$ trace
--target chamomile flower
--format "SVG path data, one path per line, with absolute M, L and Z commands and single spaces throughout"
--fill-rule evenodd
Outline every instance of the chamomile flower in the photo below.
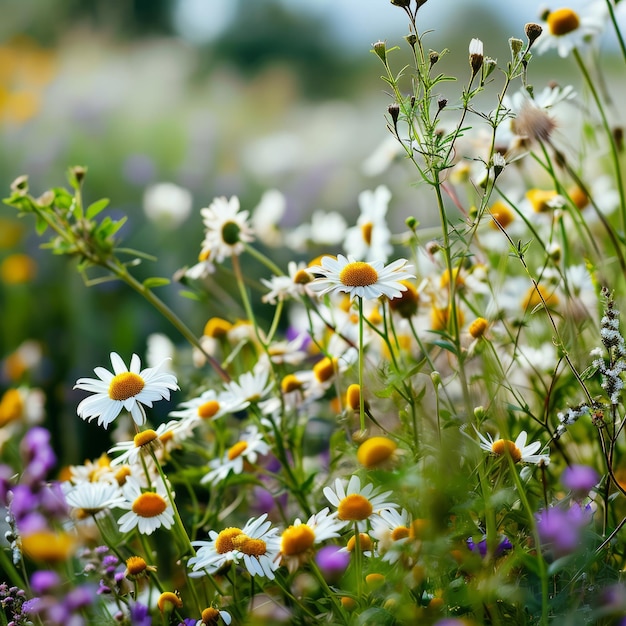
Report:
M 245 461 L 251 464 L 256 463 L 258 456 L 267 454 L 270 450 L 269 446 L 263 439 L 256 426 L 252 425 L 247 428 L 239 440 L 232 446 L 228 449 L 222 458 L 212 460 L 209 464 L 211 470 L 201 479 L 201 483 L 214 482 L 220 482 L 226 478 L 231 471 L 235 474 L 240 474 L 243 470 Z
M 170 391 L 179 389 L 174 374 L 160 372 L 160 367 L 141 369 L 140 358 L 134 353 L 131 359 L 130 368 L 127 368 L 122 359 L 117 353 L 112 352 L 110 356 L 114 374 L 99 366 L 93 370 L 99 379 L 87 378 L 79 378 L 74 388 L 95 393 L 80 402 L 77 408 L 78 416 L 88 421 L 98 418 L 98 424 L 106 428 L 119 414 L 124 409 L 130 413 L 135 423 L 140 426 L 145 423 L 146 417 L 143 405 L 152 407 L 153 402 L 164 398 L 169 399 Z
M 330 515 L 328 507 L 311 516 L 304 524 L 300 519 L 296 519 L 293 524 L 285 529 L 281 536 L 280 550 L 281 564 L 286 565 L 291 573 L 295 572 L 299 567 L 309 559 L 312 554 L 313 546 L 328 539 L 338 537 L 339 531 L 346 525 L 346 521 L 339 520 L 336 512 Z
M 112 447 L 107 453 L 112 454 L 120 451 L 122 453 L 111 462 L 111 466 L 126 464 L 132 465 L 140 459 L 140 455 L 149 456 L 150 450 L 161 455 L 163 451 L 168 452 L 175 447 L 182 441 L 190 437 L 194 425 L 188 421 L 170 420 L 169 422 L 161 424 L 155 429 L 145 429 L 135 435 L 133 440 L 121 442 Z
M 243 528 L 233 527 L 227 528 L 218 533 L 212 529 L 209 533 L 210 541 L 195 541 L 191 543 L 197 548 L 196 555 L 189 559 L 190 577 L 198 577 L 207 573 L 212 574 L 230 562 L 238 563 L 242 562 L 251 575 L 263 576 L 273 580 L 275 570 L 279 567 L 278 557 L 280 546 L 280 540 L 277 536 L 278 529 L 271 527 L 271 522 L 267 521 L 267 513 L 257 518 L 250 519 Z
M 386 266 L 382 261 L 365 262 L 356 260 L 350 256 L 346 258 L 342 255 L 338 255 L 337 259 L 329 256 L 322 257 L 321 265 L 309 268 L 312 273 L 321 275 L 310 284 L 310 288 L 321 295 L 345 292 L 349 295 L 351 300 L 357 297 L 368 299 L 374 299 L 384 296 L 390 299 L 397 297 L 408 288 L 401 282 L 405 280 L 414 279 L 410 267 L 405 259 L 399 259 Z
M 348 254 L 362 261 L 372 261 L 377 260 L 386 262 L 393 249 L 390 242 L 391 234 L 385 219 L 392 194 L 386 186 L 380 185 L 373 191 L 367 190 L 360 193 L 358 199 L 361 212 L 354 227 L 348 229 L 345 236 L 344 248 Z
M 262 278 L 260 280 L 270 291 L 262 297 L 263 302 L 267 302 L 271 304 L 277 304 L 278 301 L 283 301 L 290 298 L 294 298 L 309 293 L 307 285 L 314 279 L 303 262 L 297 263 L 291 260 L 288 264 L 288 276 L 274 276 L 269 280 Z
M 122 491 L 117 483 L 100 482 L 92 483 L 83 482 L 76 485 L 67 482 L 62 485 L 66 501 L 75 511 L 76 516 L 80 519 L 90 516 L 94 516 L 117 506 L 124 501 Z
M 366 484 L 362 487 L 358 476 L 353 475 L 347 484 L 341 479 L 337 478 L 333 487 L 326 486 L 322 491 L 327 499 L 337 510 L 338 519 L 347 522 L 354 522 L 360 530 L 364 529 L 368 519 L 386 509 L 395 509 L 399 506 L 387 498 L 393 493 L 389 491 L 382 493 L 371 484 Z
M 234 196 L 227 200 L 224 196 L 215 198 L 209 207 L 201 209 L 201 213 L 206 230 L 205 236 L 202 246 L 201 256 L 206 256 L 206 260 L 221 263 L 225 258 L 239 255 L 243 252 L 245 244 L 254 240 L 253 231 L 248 222 L 248 211 L 240 211 L 239 199 Z
M 372 529 L 371 534 L 378 542 L 378 547 L 382 555 L 382 560 L 391 563 L 397 562 L 400 558 L 404 550 L 403 546 L 412 539 L 415 539 L 415 529 L 410 515 L 406 509 L 399 511 L 391 509 L 381 511 L 380 515 L 372 517 Z
M 220 618 L 224 624 L 229 625 L 231 624 L 232 618 L 230 614 L 226 611 L 218 609 L 214 607 L 208 607 L 201 612 L 201 619 L 196 622 L 195 626 L 216 626 L 218 625 Z
M 557 49 L 560 57 L 567 57 L 574 49 L 578 48 L 603 30 L 608 15 L 605 2 L 597 0 L 587 4 L 582 12 L 577 12 L 570 8 L 566 7 L 559 8 L 552 11 L 547 11 L 544 17 L 543 31 L 537 40 L 534 48 L 537 53 L 541 54 L 553 48 Z
M 244 403 L 243 408 L 254 402 L 257 402 L 265 397 L 270 392 L 274 384 L 269 378 L 270 369 L 266 366 L 259 365 L 251 372 L 245 372 L 235 381 L 231 381 L 225 384 L 225 398 L 229 401 L 235 401 L 235 398 Z
M 162 527 L 168 529 L 174 525 L 174 512 L 171 504 L 168 499 L 167 490 L 162 480 L 158 479 L 154 481 L 155 490 L 143 490 L 139 482 L 132 477 L 128 477 L 123 487 L 124 500 L 117 505 L 120 508 L 130 510 L 119 518 L 118 523 L 121 532 L 128 532 L 136 528 L 142 534 L 151 534 L 158 528 Z
M 229 413 L 235 413 L 245 408 L 248 404 L 245 399 L 240 398 L 231 393 L 225 392 L 219 393 L 212 389 L 208 389 L 199 396 L 180 404 L 180 409 L 170 413 L 171 416 L 179 418 L 197 424 L 204 420 L 209 421 L 215 420 Z
M 488 433 L 486 437 L 476 430 L 480 443 L 480 448 L 497 456 L 509 454 L 514 462 L 518 462 L 536 464 L 542 463 L 546 465 L 550 463 L 549 454 L 536 454 L 542 447 L 540 442 L 533 442 L 527 445 L 527 435 L 526 431 L 521 431 L 514 442 L 510 440 L 499 438 L 495 440 Z

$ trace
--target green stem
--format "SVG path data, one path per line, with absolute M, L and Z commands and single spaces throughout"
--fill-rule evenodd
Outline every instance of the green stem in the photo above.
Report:
M 361 297 L 358 297 L 359 336 L 358 365 L 359 395 L 359 408 L 360 428 L 361 432 L 365 431 L 365 410 L 363 378 L 364 358 L 363 352 L 364 334 L 363 311 L 363 302 Z
M 573 55 L 589 89 L 601 117 L 603 127 L 607 136 L 612 160 L 615 171 L 615 177 L 617 184 L 620 200 L 620 208 L 622 219 L 622 226 L 626 234 L 626 195 L 623 182 L 618 151 L 614 136 L 605 113 L 600 97 L 592 79 L 583 61 L 577 48 L 574 48 Z

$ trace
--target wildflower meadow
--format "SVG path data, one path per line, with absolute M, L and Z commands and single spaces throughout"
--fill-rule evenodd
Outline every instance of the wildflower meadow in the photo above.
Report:
M 161 189 L 156 204 L 185 205 L 203 238 L 199 250 L 186 246 L 184 265 L 151 275 L 162 246 L 137 250 L 123 244 L 126 215 L 113 210 L 115 186 L 107 199 L 92 198 L 90 162 L 69 166 L 67 179 L 42 192 L 35 177 L 17 171 L 2 212 L 18 214 L 49 255 L 63 256 L 83 280 L 73 296 L 122 284 L 129 308 L 147 305 L 168 331 L 152 335 L 137 324 L 141 354 L 116 345 L 65 384 L 74 422 L 54 420 L 62 399 L 46 396 L 28 377 L 40 358 L 27 344 L 4 356 L 0 411 L 0 499 L 4 523 L 0 554 L 0 623 L 6 626 L 107 624 L 138 625 L 291 624 L 471 626 L 490 625 L 626 625 L 626 406 L 623 392 L 626 354 L 622 315 L 626 308 L 626 168 L 623 131 L 626 49 L 619 27 L 619 0 L 595 0 L 578 9 L 553 6 L 510 34 L 493 32 L 493 39 L 508 41 L 508 59 L 490 56 L 491 41 L 471 37 L 447 45 L 468 54 L 460 75 L 447 75 L 447 49 L 432 50 L 429 37 L 438 24 L 422 23 L 422 0 L 391 0 L 387 10 L 408 27 L 404 39 L 374 41 L 367 61 L 389 100 L 379 119 L 388 136 L 376 168 L 408 172 L 415 188 L 395 190 L 393 176 L 358 193 L 359 216 L 351 223 L 329 210 L 286 224 L 279 193 L 255 208 L 220 190 L 195 208 L 182 188 Z M 95 455 L 79 463 L 62 465 L 54 441 L 81 426 Z M 28 270 L 28 259 L 16 256 L 2 270 L 12 276 Z M 606 79 L 606 38 L 614 42 L 610 63 L 620 80 Z M 552 76 L 541 67 L 552 53 Z M 160 296 L 174 286 L 174 302 Z M 197 325 L 205 310 L 219 311 Z M 564 67 L 573 82 L 561 82 Z

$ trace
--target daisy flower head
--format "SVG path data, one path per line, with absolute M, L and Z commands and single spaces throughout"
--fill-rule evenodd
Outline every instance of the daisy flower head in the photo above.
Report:
M 161 527 L 168 529 L 174 525 L 174 513 L 172 505 L 169 501 L 166 487 L 161 478 L 154 481 L 155 490 L 144 490 L 134 477 L 129 476 L 122 489 L 124 498 L 117 506 L 128 511 L 119 518 L 118 523 L 121 532 L 125 533 L 137 528 L 141 534 L 151 534 L 157 529 Z
M 405 546 L 409 541 L 417 539 L 418 524 L 413 522 L 411 516 L 405 508 L 400 511 L 393 509 L 381 511 L 380 515 L 376 516 L 372 518 L 372 529 L 371 534 L 378 542 L 378 547 L 382 555 L 382 560 L 390 563 L 394 563 L 398 561 L 406 550 Z
M 386 186 L 380 185 L 373 191 L 367 190 L 360 193 L 358 200 L 361 212 L 354 227 L 348 229 L 345 236 L 344 248 L 348 254 L 360 260 L 366 261 L 379 260 L 386 262 L 393 249 L 390 242 L 391 234 L 385 219 L 392 194 Z
M 152 407 L 153 402 L 170 397 L 170 391 L 179 390 L 176 377 L 172 374 L 159 371 L 162 365 L 141 370 L 140 358 L 134 353 L 131 359 L 130 368 L 127 368 L 122 359 L 117 353 L 112 352 L 110 356 L 113 369 L 113 373 L 99 366 L 93 370 L 99 379 L 79 378 L 74 387 L 95 394 L 82 400 L 77 407 L 77 414 L 84 420 L 91 421 L 97 417 L 99 425 L 105 428 L 118 416 L 123 409 L 130 413 L 135 423 L 140 426 L 146 422 L 144 406 Z
M 191 543 L 197 548 L 196 555 L 189 559 L 190 577 L 198 577 L 207 573 L 212 574 L 231 562 L 238 563 L 242 562 L 250 574 L 274 579 L 274 572 L 279 566 L 278 556 L 280 548 L 280 540 L 277 534 L 278 530 L 271 527 L 271 522 L 267 521 L 267 513 L 259 517 L 250 519 L 243 528 L 233 527 L 226 528 L 219 533 L 213 530 L 209 532 L 210 541 L 195 541 Z
M 262 297 L 262 301 L 275 305 L 278 301 L 283 301 L 290 298 L 295 298 L 309 293 L 308 284 L 314 279 L 308 270 L 305 263 L 301 262 L 290 261 L 288 264 L 288 275 L 274 276 L 269 280 L 262 278 L 260 280 L 270 291 Z
M 601 0 L 596 0 L 586 4 L 583 10 L 578 12 L 568 7 L 563 7 L 552 10 L 547 10 L 542 17 L 544 21 L 542 25 L 543 31 L 536 41 L 535 49 L 539 55 L 551 49 L 556 48 L 560 57 L 565 58 L 575 49 L 587 42 L 602 31 L 606 22 L 608 15 L 605 2 Z
M 272 380 L 269 380 L 270 369 L 267 364 L 257 363 L 253 371 L 249 372 L 245 372 L 235 381 L 231 381 L 225 384 L 225 396 L 226 400 L 233 403 L 237 400 L 243 403 L 243 408 L 264 398 L 272 389 L 274 384 Z
M 170 413 L 171 416 L 179 418 L 184 421 L 189 421 L 191 424 L 196 425 L 203 421 L 211 421 L 216 420 L 224 415 L 237 412 L 245 408 L 248 404 L 245 400 L 227 392 L 216 392 L 213 388 L 203 392 L 200 396 L 184 402 L 180 404 L 180 409 Z
M 118 443 L 109 450 L 109 454 L 121 452 L 111 463 L 111 467 L 126 464 L 131 465 L 139 461 L 141 456 L 148 457 L 152 451 L 162 457 L 164 452 L 169 452 L 174 448 L 179 446 L 180 442 L 190 437 L 193 427 L 193 422 L 182 420 L 170 420 L 169 422 L 161 424 L 155 429 L 145 429 L 136 434 L 132 440 Z
M 347 483 L 338 477 L 335 481 L 334 488 L 327 486 L 322 490 L 327 499 L 337 510 L 338 519 L 347 522 L 354 522 L 359 529 L 364 529 L 367 521 L 374 515 L 379 515 L 383 510 L 399 508 L 397 504 L 387 499 L 393 493 L 389 491 L 382 493 L 370 483 L 361 486 L 359 476 L 353 475 Z
M 201 209 L 201 213 L 206 230 L 201 253 L 210 262 L 214 261 L 220 264 L 227 257 L 240 255 L 243 251 L 246 243 L 252 242 L 254 238 L 253 231 L 248 222 L 249 211 L 240 211 L 239 199 L 233 195 L 229 200 L 224 197 L 215 198 L 209 207 Z
M 214 607 L 208 607 L 201 612 L 201 619 L 196 622 L 194 626 L 216 626 L 220 623 L 220 619 L 225 625 L 230 625 L 232 621 L 231 615 L 226 611 L 218 609 Z
M 89 516 L 94 516 L 117 506 L 124 501 L 121 490 L 117 483 L 113 482 L 97 482 L 91 483 L 83 482 L 76 485 L 72 485 L 66 482 L 62 486 L 66 501 L 69 506 L 73 508 L 78 519 L 83 519 Z
M 369 262 L 357 261 L 351 256 L 345 257 L 341 254 L 336 259 L 327 255 L 321 259 L 321 265 L 310 267 L 311 273 L 320 275 L 310 283 L 310 288 L 319 295 L 339 293 L 347 293 L 352 301 L 357 297 L 364 299 L 376 299 L 382 296 L 392 299 L 398 296 L 408 288 L 401 282 L 415 278 L 411 272 L 412 268 L 405 259 L 399 259 L 386 266 L 382 261 L 375 261 Z
M 307 561 L 312 554 L 312 549 L 314 545 L 339 536 L 339 531 L 345 526 L 346 522 L 338 519 L 337 513 L 329 513 L 329 508 L 325 508 L 314 514 L 304 524 L 300 519 L 296 519 L 293 524 L 286 528 L 281 535 L 280 548 L 281 564 L 286 565 L 291 573 L 295 572 L 301 565 Z
M 540 464 L 548 465 L 550 461 L 549 454 L 536 454 L 542 447 L 540 442 L 533 442 L 527 445 L 527 435 L 526 431 L 521 431 L 515 441 L 499 438 L 495 440 L 488 433 L 486 437 L 478 431 L 476 431 L 480 441 L 480 448 L 496 456 L 500 457 L 508 454 L 515 463 L 521 462 L 522 463 Z
M 212 481 L 220 482 L 226 478 L 231 471 L 235 474 L 241 474 L 244 468 L 244 463 L 255 464 L 260 454 L 261 455 L 269 454 L 270 448 L 256 426 L 252 425 L 247 428 L 239 440 L 225 452 L 222 458 L 212 460 L 208 466 L 212 469 L 201 479 L 201 483 L 214 482 Z

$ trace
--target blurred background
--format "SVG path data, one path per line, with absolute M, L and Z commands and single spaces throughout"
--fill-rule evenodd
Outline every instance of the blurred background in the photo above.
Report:
M 404 12 L 384 0 L 11 0 L 2 0 L 0 31 L 0 188 L 7 197 L 11 181 L 27 173 L 34 196 L 53 186 L 64 186 L 68 165 L 87 165 L 86 202 L 110 197 L 110 215 L 130 218 L 121 233 L 125 244 L 156 256 L 159 260 L 137 270 L 140 276 L 171 276 L 181 267 L 195 264 L 203 234 L 199 211 L 216 196 L 238 195 L 243 209 L 254 210 L 266 190 L 277 189 L 286 197 L 286 211 L 281 224 L 294 227 L 316 210 L 342 212 L 350 225 L 358 214 L 357 194 L 385 182 L 392 190 L 396 228 L 420 209 L 414 171 L 401 162 L 385 169 L 385 110 L 390 101 L 384 90 L 380 61 L 368 51 L 378 38 L 401 46 L 408 27 Z M 91 451 L 82 441 L 98 427 L 79 423 L 72 410 L 79 398 L 70 389 L 77 377 L 90 376 L 94 366 L 109 366 L 108 353 L 115 349 L 128 362 L 132 351 L 144 356 L 148 334 L 162 331 L 178 344 L 178 335 L 123 284 L 86 288 L 72 263 L 42 250 L 31 219 L 17 220 L 11 208 L 0 207 L 0 355 L 3 359 L 0 390 L 28 381 L 47 390 L 48 420 L 67 427 L 59 446 L 66 461 L 78 461 Z M 524 22 L 537 20 L 540 4 L 526 1 L 504 3 L 457 0 L 429 0 L 420 10 L 422 31 L 430 30 L 425 47 L 449 52 L 441 61 L 441 72 L 468 79 L 467 48 L 472 36 L 485 40 L 485 54 L 506 62 L 509 36 L 523 37 Z M 178 284 L 158 291 L 199 334 L 209 316 L 226 313 L 210 297 L 199 303 L 180 298 Z M 552 57 L 534 70 L 538 85 L 554 78 L 563 84 L 572 69 L 571 63 Z M 174 183 L 177 187 L 161 187 L 157 201 L 150 194 L 159 183 Z M 461 85 L 451 85 L 450 102 L 457 102 Z M 276 260 L 285 265 L 293 251 Z M 402 49 L 395 67 L 402 67 Z

